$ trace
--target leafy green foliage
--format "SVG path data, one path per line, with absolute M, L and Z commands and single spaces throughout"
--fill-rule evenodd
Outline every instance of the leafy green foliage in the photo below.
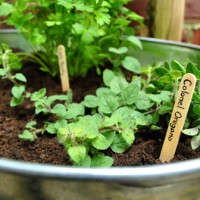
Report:
M 124 6 L 131 0 L 125 0 L 111 1 L 97 0 L 93 1 L 83 0 L 62 0 L 50 1 L 38 0 L 34 2 L 30 0 L 20 0 L 9 3 L 5 0 L 2 0 L 0 4 L 0 16 L 4 16 L 5 20 L 1 22 L 15 27 L 28 41 L 33 46 L 33 50 L 38 49 L 39 46 L 40 51 L 33 54 L 23 53 L 19 53 L 21 59 L 25 59 L 29 58 L 40 64 L 41 70 L 51 74 L 53 76 L 57 75 L 59 72 L 57 57 L 57 46 L 63 44 L 66 48 L 67 59 L 70 76 L 84 76 L 87 72 L 89 68 L 101 65 L 107 58 L 112 62 L 113 56 L 108 50 L 110 46 L 113 49 L 122 49 L 120 50 L 114 50 L 114 52 L 125 53 L 123 49 L 127 49 L 128 46 L 133 46 L 137 48 L 142 48 L 140 41 L 136 37 L 132 36 L 134 33 L 133 27 L 130 28 L 131 21 L 142 23 L 142 17 L 141 17 Z M 125 34 L 128 38 L 123 38 Z M 125 45 L 125 47 L 120 47 L 121 45 Z
M 183 133 L 192 137 L 191 144 L 195 150 L 200 144 L 200 80 L 198 77 L 200 71 L 194 64 L 188 63 L 185 67 L 176 61 L 169 63 L 165 63 L 160 66 L 147 66 L 139 70 L 142 75 L 136 75 L 132 77 L 131 81 L 127 81 L 124 74 L 106 69 L 103 73 L 104 86 L 97 89 L 95 95 L 87 95 L 81 103 L 73 103 L 71 90 L 67 95 L 59 95 L 47 96 L 45 88 L 39 90 L 32 93 L 27 92 L 25 85 L 26 79 L 23 74 L 19 73 L 14 74 L 13 68 L 11 70 L 7 54 L 13 54 L 5 45 L 1 51 L 1 61 L 3 68 L 0 69 L 0 76 L 12 81 L 14 85 L 11 90 L 13 96 L 11 100 L 11 106 L 16 106 L 22 103 L 25 98 L 33 102 L 35 107 L 35 115 L 41 114 L 46 115 L 53 115 L 53 120 L 44 122 L 39 126 L 34 118 L 27 124 L 23 133 L 18 137 L 32 141 L 36 139 L 38 134 L 42 134 L 45 132 L 52 134 L 56 134 L 58 140 L 64 147 L 71 160 L 75 166 L 92 167 L 110 167 L 113 163 L 113 158 L 104 155 L 103 151 L 109 149 L 116 153 L 123 153 L 134 143 L 136 136 L 136 132 L 139 136 L 140 129 L 145 127 L 155 131 L 160 131 L 163 127 L 158 126 L 160 118 L 168 119 L 171 113 L 178 89 L 181 78 L 186 72 L 192 72 L 198 79 L 197 84 L 183 132 Z M 66 4 L 67 7 L 72 4 Z M 81 9 L 87 9 L 86 7 Z

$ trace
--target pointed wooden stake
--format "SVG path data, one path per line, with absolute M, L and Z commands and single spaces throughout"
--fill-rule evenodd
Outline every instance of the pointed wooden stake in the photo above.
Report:
M 60 76 L 62 88 L 63 93 L 64 92 L 69 91 L 70 87 L 69 80 L 68 72 L 67 63 L 65 51 L 65 47 L 63 45 L 59 45 L 58 48 L 58 58 L 59 62 Z
M 187 114 L 191 101 L 194 91 L 196 84 L 196 78 L 193 74 L 187 73 L 189 74 L 184 75 L 181 81 L 177 97 L 174 106 L 169 124 L 165 138 L 163 146 L 161 151 L 160 158 L 161 162 L 169 162 L 174 156 L 179 140 L 185 121 Z

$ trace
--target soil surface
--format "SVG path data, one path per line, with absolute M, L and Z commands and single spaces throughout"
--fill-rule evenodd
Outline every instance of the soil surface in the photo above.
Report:
M 18 138 L 18 135 L 22 133 L 27 122 L 30 121 L 34 113 L 34 109 L 33 104 L 27 101 L 21 106 L 12 108 L 8 105 L 11 99 L 11 92 L 12 82 L 5 80 L 0 80 L 0 157 L 8 158 L 16 160 L 21 160 L 40 163 L 44 163 L 66 165 L 71 165 L 69 158 L 66 154 L 64 147 L 58 143 L 55 135 L 45 134 L 39 135 L 37 140 L 34 142 L 25 141 Z M 137 138 L 132 147 L 122 154 L 116 154 L 108 150 L 104 153 L 114 158 L 114 166 L 128 166 L 143 165 L 156 164 L 160 163 L 159 157 L 166 129 L 162 132 L 150 132 L 143 130 L 142 133 L 137 133 Z M 43 73 L 38 70 L 37 66 L 31 65 L 30 64 L 23 68 L 23 73 L 27 78 L 28 82 L 27 85 L 27 89 L 32 92 L 45 87 L 47 90 L 48 95 L 57 94 L 61 93 L 60 79 L 51 78 L 48 74 Z M 80 102 L 86 94 L 94 94 L 96 88 L 100 86 L 102 82 L 101 77 L 96 75 L 94 72 L 90 72 L 88 76 L 84 78 L 77 78 L 71 82 L 71 89 L 72 87 L 75 102 Z M 200 149 L 193 151 L 190 146 L 190 139 L 182 135 L 174 158 L 171 162 L 175 162 L 200 157 Z M 42 120 L 42 118 L 37 120 Z

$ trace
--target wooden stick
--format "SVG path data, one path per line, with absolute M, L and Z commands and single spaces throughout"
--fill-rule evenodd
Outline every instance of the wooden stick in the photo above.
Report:
M 174 106 L 169 124 L 165 138 L 163 146 L 161 151 L 160 158 L 161 162 L 168 162 L 172 160 L 170 159 L 173 159 L 180 137 L 185 121 L 192 97 L 195 89 L 196 83 L 196 78 L 193 74 L 187 73 L 189 74 L 184 75 L 181 81 L 177 97 Z
M 185 0 L 175 0 L 174 2 L 173 0 L 173 5 L 171 13 L 171 23 L 170 23 L 168 39 L 171 40 L 180 41 L 182 40 L 184 20 L 185 8 Z
M 64 92 L 69 91 L 70 88 L 69 79 L 68 73 L 67 62 L 65 51 L 65 47 L 63 45 L 59 45 L 58 48 L 58 56 L 59 64 L 60 76 L 62 88 L 63 93 Z
M 159 38 L 171 40 L 180 41 L 182 40 L 182 36 L 184 20 L 185 6 L 185 0 L 152 0 L 150 1 L 149 2 L 150 8 L 150 12 L 149 14 L 150 18 L 150 22 L 149 27 L 151 36 L 156 37 L 154 38 Z

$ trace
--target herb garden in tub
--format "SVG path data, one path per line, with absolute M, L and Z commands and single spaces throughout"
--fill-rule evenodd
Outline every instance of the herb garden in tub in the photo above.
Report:
M 154 196 L 161 195 L 164 190 L 166 199 L 173 195 L 172 187 L 176 184 L 176 196 L 181 196 L 184 188 L 185 196 L 198 193 L 196 188 L 187 188 L 189 182 L 197 182 L 199 177 L 198 160 L 169 164 L 161 164 L 158 158 L 180 81 L 183 75 L 189 72 L 195 75 L 198 81 L 183 132 L 192 136 L 192 148 L 197 148 L 199 143 L 199 118 L 200 114 L 199 83 L 200 74 L 198 65 L 198 48 L 181 44 L 166 45 L 161 42 L 157 44 L 143 40 L 144 50 L 136 50 L 132 47 L 141 49 L 142 45 L 138 38 L 134 37 L 128 25 L 128 20 L 125 16 L 140 18 L 124 8 L 122 18 L 117 18 L 114 23 L 109 16 L 117 14 L 111 12 L 114 4 L 103 1 L 96 1 L 93 6 L 85 4 L 65 3 L 59 1 L 53 11 L 67 9 L 68 14 L 76 17 L 81 24 L 75 22 L 71 23 L 69 38 L 65 44 L 67 51 L 67 57 L 70 77 L 78 74 L 87 76 L 75 90 L 74 82 L 78 83 L 76 77 L 71 82 L 72 92 L 70 91 L 66 94 L 53 94 L 53 92 L 59 93 L 59 81 L 51 78 L 47 75 L 42 74 L 44 82 L 52 82 L 50 87 L 57 89 L 55 91 L 43 88 L 36 84 L 38 76 L 34 79 L 35 70 L 35 66 L 30 68 L 21 68 L 21 60 L 29 59 L 34 62 L 39 62 L 42 70 L 54 76 L 58 73 L 57 62 L 57 45 L 67 39 L 59 40 L 57 44 L 51 41 L 54 49 L 48 57 L 45 48 L 40 46 L 45 38 L 36 31 L 35 39 L 42 39 L 36 42 L 39 55 L 25 52 L 13 53 L 9 46 L 2 44 L 1 55 L 2 66 L 1 70 L 3 99 L 6 95 L 4 89 L 8 87 L 11 91 L 10 95 L 10 107 L 7 99 L 5 107 L 8 111 L 2 111 L 2 122 L 9 121 L 11 126 L 10 112 L 14 112 L 19 123 L 19 134 L 8 142 L 5 141 L 5 134 L 11 135 L 15 130 L 3 129 L 2 134 L 2 146 L 13 145 L 14 149 L 7 153 L 14 159 L 22 160 L 24 150 L 28 154 L 32 154 L 32 160 L 25 156 L 24 161 L 43 162 L 46 158 L 46 164 L 54 159 L 47 158 L 55 151 L 57 155 L 63 159 L 64 164 L 72 164 L 81 168 L 24 163 L 19 161 L 1 160 L 2 177 L 5 177 L 1 183 L 7 186 L 9 179 L 13 184 L 7 189 L 2 185 L 2 194 L 8 199 L 13 197 L 18 200 L 23 197 L 29 199 L 62 199 L 68 195 L 70 199 L 85 198 L 91 198 L 98 187 L 101 192 L 98 199 L 117 198 L 131 199 L 132 194 L 137 194 L 138 198 L 148 198 L 144 191 Z M 143 148 L 141 152 L 142 157 L 135 165 L 160 163 L 155 166 L 103 169 L 88 169 L 88 167 L 96 168 L 123 165 L 134 165 L 128 158 L 134 157 L 143 137 L 147 135 L 146 143 L 152 143 L 152 135 L 158 138 L 153 149 Z M 57 28 L 65 23 L 62 17 L 55 20 L 51 14 L 45 22 L 49 34 L 56 32 Z M 186 148 L 193 159 L 198 157 L 198 149 L 194 151 L 190 149 L 190 137 L 184 136 L 180 144 L 186 144 Z M 5 3 L 1 6 L 7 7 L 7 18 L 11 25 L 16 17 L 15 8 Z M 81 98 L 77 97 L 81 86 L 85 87 L 92 77 L 96 87 L 85 92 Z M 94 66 L 99 76 L 90 69 L 88 77 L 86 72 L 90 65 Z M 174 57 L 172 48 L 177 50 L 175 54 L 178 55 L 178 48 L 184 57 Z M 168 59 L 164 63 L 166 52 L 163 48 L 171 49 Z M 41 141 L 47 139 L 48 145 L 44 148 L 40 147 Z M 45 8 L 48 3 L 28 5 Z M 14 6 L 21 6 L 22 12 L 26 5 L 22 1 Z M 101 11 L 104 16 L 105 21 L 101 21 L 97 14 Z M 39 161 L 36 159 L 38 152 L 34 154 L 34 149 L 43 152 L 39 156 Z M 85 20 L 81 21 L 83 13 L 87 14 L 89 21 Z M 90 182 L 82 183 L 83 180 L 98 181 L 92 186 Z M 148 61 L 142 68 L 136 58 L 143 62 Z M 174 161 L 184 159 L 177 153 Z M 178 187 L 176 183 L 182 180 L 188 180 Z M 28 198 L 28 191 L 38 191 Z M 23 187 L 17 191 L 15 189 L 20 182 Z M 155 156 L 147 158 L 150 151 Z M 90 21 L 98 23 L 90 27 Z M 56 143 L 57 147 L 52 149 L 52 143 Z M 74 190 L 78 188 L 85 188 L 79 192 Z M 46 60 L 51 60 L 52 64 L 48 65 Z M 150 59 L 155 58 L 152 62 L 147 59 L 150 54 Z M 160 45 L 160 53 L 155 52 Z M 47 193 L 47 187 L 53 192 Z M 148 48 L 152 50 L 145 55 Z M 35 85 L 37 89 L 33 88 L 31 81 Z M 25 116 L 27 110 L 31 115 Z M 72 19 L 65 18 L 67 23 Z M 75 44 L 79 45 L 79 53 Z M 54 160 L 54 164 L 62 164 Z M 113 184 L 106 184 L 109 180 Z M 75 10 L 82 11 L 76 14 Z M 64 178 L 66 182 L 59 181 Z M 28 31 L 28 26 L 23 31 Z M 189 58 L 193 63 L 185 59 Z M 105 59 L 110 61 L 108 65 Z M 29 13 L 29 20 L 32 19 Z M 99 35 L 95 35 L 97 30 Z M 71 179 L 76 181 L 71 183 Z M 30 185 L 34 183 L 34 188 Z M 37 14 L 41 14 L 38 10 Z M 15 149 L 18 145 L 19 149 Z

